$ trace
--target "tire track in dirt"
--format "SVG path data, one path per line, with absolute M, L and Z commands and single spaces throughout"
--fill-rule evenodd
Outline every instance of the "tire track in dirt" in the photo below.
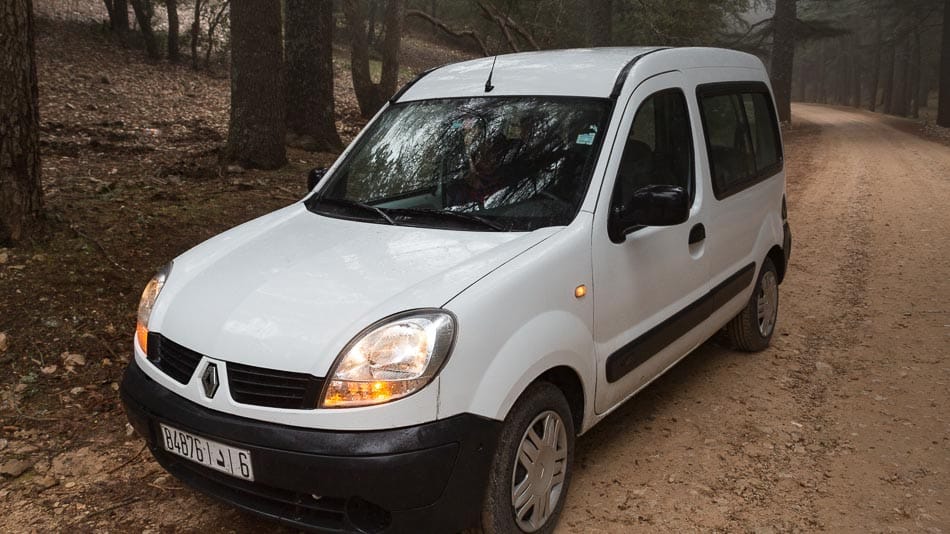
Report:
M 950 198 L 950 149 L 905 133 L 872 114 L 823 107 L 799 106 L 797 115 L 842 133 L 847 154 L 858 158 L 848 172 L 861 178 L 863 219 L 870 221 L 866 241 L 848 244 L 852 255 L 862 255 L 863 270 L 854 274 L 850 287 L 863 287 L 863 303 L 846 300 L 854 308 L 833 346 L 836 380 L 828 383 L 833 392 L 825 411 L 832 415 L 824 436 L 840 445 L 823 462 L 830 475 L 829 495 L 820 508 L 823 524 L 832 530 L 943 532 L 950 526 L 950 516 L 947 512 L 950 433 L 947 398 L 950 371 L 946 358 L 950 344 L 950 277 L 950 257 L 944 248 L 950 225 L 945 206 Z

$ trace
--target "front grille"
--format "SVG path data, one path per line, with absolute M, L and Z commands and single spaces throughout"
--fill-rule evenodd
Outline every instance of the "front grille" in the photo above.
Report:
M 314 409 L 325 380 L 308 374 L 281 371 L 233 363 L 226 363 L 231 395 L 236 402 L 244 404 L 289 409 Z M 157 333 L 148 333 L 148 358 L 157 367 L 176 381 L 185 384 L 189 382 L 203 356 L 199 353 L 180 345 Z
M 202 358 L 201 354 L 186 348 L 165 338 L 161 334 L 149 332 L 147 344 L 149 360 L 166 374 L 175 380 L 183 384 L 187 384 Z
M 289 409 L 316 409 L 317 398 L 323 388 L 323 379 L 308 374 L 280 371 L 233 363 L 228 363 L 227 368 L 229 385 L 232 398 L 238 403 Z

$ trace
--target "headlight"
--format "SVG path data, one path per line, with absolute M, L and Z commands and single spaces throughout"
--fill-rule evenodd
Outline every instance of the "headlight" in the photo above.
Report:
M 444 363 L 453 345 L 456 329 L 455 317 L 443 310 L 416 310 L 391 317 L 371 326 L 347 345 L 333 366 L 322 396 L 321 408 L 337 408 L 370 405 L 384 403 L 412 394 L 431 382 Z
M 162 289 L 172 267 L 172 263 L 169 263 L 157 272 L 147 284 L 142 294 L 139 305 L 137 314 L 136 337 L 140 348 L 147 354 L 148 323 L 154 304 Z

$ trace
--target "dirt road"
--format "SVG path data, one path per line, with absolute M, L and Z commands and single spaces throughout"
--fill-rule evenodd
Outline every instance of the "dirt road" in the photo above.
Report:
M 795 241 L 790 272 L 782 287 L 778 333 L 770 350 L 758 355 L 739 354 L 709 343 L 578 441 L 577 470 L 558 532 L 703 531 L 758 532 L 950 532 L 950 360 L 950 213 L 950 149 L 902 131 L 876 115 L 814 106 L 796 106 L 794 126 L 786 135 L 789 182 L 788 200 Z M 0 483 L 0 532 L 80 530 L 136 531 L 211 530 L 260 531 L 281 529 L 201 496 L 175 482 L 141 451 L 141 440 L 126 434 L 121 413 L 106 413 L 94 440 L 50 435 L 41 419 L 13 434 L 6 451 L 40 460 L 21 477 Z
M 578 468 L 561 525 L 562 532 L 620 532 L 639 527 L 649 531 L 717 531 L 950 532 L 950 238 L 950 149 L 888 126 L 878 115 L 801 104 L 794 109 L 794 128 L 786 134 L 789 182 L 788 199 L 794 242 L 790 272 L 782 287 L 779 325 L 772 349 L 757 355 L 739 354 L 708 344 L 579 441 Z

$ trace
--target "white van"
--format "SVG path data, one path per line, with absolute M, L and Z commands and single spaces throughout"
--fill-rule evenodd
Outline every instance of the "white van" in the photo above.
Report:
M 451 532 L 472 526 L 491 532 L 552 532 L 571 480 L 575 439 L 721 329 L 740 350 L 762 351 L 772 338 L 790 245 L 781 140 L 766 70 L 752 55 L 717 49 L 606 48 L 513 54 L 449 65 L 427 72 L 396 94 L 328 171 L 313 173 L 308 198 L 215 237 L 176 258 L 147 285 L 140 307 L 133 356 L 120 390 L 130 420 L 164 468 L 191 486 L 235 505 L 303 529 L 363 532 Z

